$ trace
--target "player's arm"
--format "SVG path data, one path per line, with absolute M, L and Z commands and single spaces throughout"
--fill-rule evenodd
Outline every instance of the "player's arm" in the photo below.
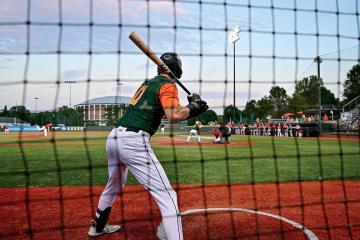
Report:
M 170 83 L 164 85 L 160 88 L 159 95 L 160 101 L 162 105 L 164 111 L 167 118 L 168 119 L 173 122 L 177 122 L 182 121 L 188 119 L 188 118 L 190 114 L 190 110 L 189 108 L 180 106 L 179 100 L 178 97 L 178 92 L 177 88 L 175 84 Z
M 163 107 L 165 114 L 170 121 L 176 122 L 181 121 L 198 116 L 207 110 L 208 106 L 206 102 L 202 100 L 198 94 L 194 93 L 188 96 L 189 104 L 185 107 L 180 106 L 178 96 L 178 92 L 175 84 L 169 84 L 166 84 L 160 88 L 160 95 L 159 93 L 161 103 Z
M 189 116 L 190 112 L 190 109 L 186 107 L 178 106 L 175 106 L 171 107 L 164 109 L 165 114 L 167 118 L 168 119 L 173 122 L 177 122 L 187 120 Z

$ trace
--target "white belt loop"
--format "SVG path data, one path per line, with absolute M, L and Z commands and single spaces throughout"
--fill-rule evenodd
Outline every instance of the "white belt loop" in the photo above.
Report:
M 117 129 L 121 132 L 125 132 L 127 128 L 125 128 L 121 126 L 120 125 Z

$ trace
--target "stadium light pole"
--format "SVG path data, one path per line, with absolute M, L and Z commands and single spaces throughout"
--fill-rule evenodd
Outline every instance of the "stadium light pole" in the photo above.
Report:
M 35 102 L 35 113 L 37 113 L 37 100 L 40 98 L 36 97 L 34 98 Z
M 71 91 L 71 84 L 76 83 L 78 82 L 76 81 L 72 81 L 68 80 L 70 81 L 66 81 L 64 82 L 70 85 L 69 89 L 70 87 L 70 91 L 69 104 L 70 104 L 69 107 L 71 108 L 72 105 L 71 100 L 71 94 L 72 96 Z
M 236 98 L 235 93 L 236 89 L 235 82 L 235 68 L 236 70 L 235 63 L 235 58 L 236 60 L 235 53 L 235 42 L 239 40 L 239 36 L 240 30 L 239 26 L 235 26 L 229 34 L 228 37 L 229 44 L 233 44 L 233 122 L 235 119 L 235 108 L 236 104 L 235 100 Z
M 35 108 L 34 121 L 34 125 L 36 123 L 36 119 L 37 109 L 37 100 L 40 98 L 36 97 L 34 98 L 35 104 Z
M 322 62 L 322 58 L 321 60 L 320 56 L 316 56 L 318 57 L 314 58 L 314 62 L 317 62 L 317 70 L 318 86 L 318 93 L 319 109 L 319 130 L 321 134 L 321 115 L 322 111 L 321 98 L 321 86 L 320 69 L 320 63 Z

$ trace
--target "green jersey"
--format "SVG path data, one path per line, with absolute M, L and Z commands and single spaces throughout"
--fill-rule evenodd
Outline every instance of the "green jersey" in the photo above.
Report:
M 159 75 L 152 79 L 145 81 L 139 88 L 135 93 L 132 99 L 128 108 L 123 117 L 118 120 L 118 125 L 124 127 L 142 130 L 152 135 L 156 132 L 158 128 L 165 113 L 164 112 L 159 97 L 159 91 L 162 86 L 167 83 L 174 83 L 167 78 L 163 76 Z

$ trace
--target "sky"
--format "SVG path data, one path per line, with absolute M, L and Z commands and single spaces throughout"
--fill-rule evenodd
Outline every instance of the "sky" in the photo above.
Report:
M 285 88 L 289 96 L 294 92 L 295 83 L 304 77 L 317 74 L 317 66 L 313 59 L 319 54 L 323 60 L 321 64 L 321 76 L 326 87 L 341 99 L 343 84 L 346 78 L 346 73 L 359 61 L 360 51 L 359 45 L 360 21 L 359 17 L 360 1 L 356 0 L 250 0 L 227 0 L 204 0 L 201 4 L 192 0 L 172 1 L 105 0 L 0 0 L 0 110 L 5 106 L 24 105 L 32 111 L 51 110 L 64 105 L 74 105 L 96 97 L 121 95 L 132 96 L 143 80 L 156 76 L 156 66 L 127 38 L 133 30 L 159 55 L 167 51 L 178 52 L 183 62 L 183 74 L 181 81 L 190 91 L 200 93 L 203 99 L 207 101 L 212 109 L 221 114 L 224 106 L 233 104 L 233 84 L 235 71 L 235 105 L 242 110 L 249 99 L 258 100 L 269 93 L 270 88 L 275 85 Z M 235 44 L 235 59 L 234 56 L 234 44 L 228 43 L 228 35 L 235 26 L 240 26 L 239 40 Z M 185 92 L 179 89 L 181 104 L 187 104 Z M 71 85 L 64 81 L 76 81 Z M 118 78 L 122 85 L 116 84 Z

